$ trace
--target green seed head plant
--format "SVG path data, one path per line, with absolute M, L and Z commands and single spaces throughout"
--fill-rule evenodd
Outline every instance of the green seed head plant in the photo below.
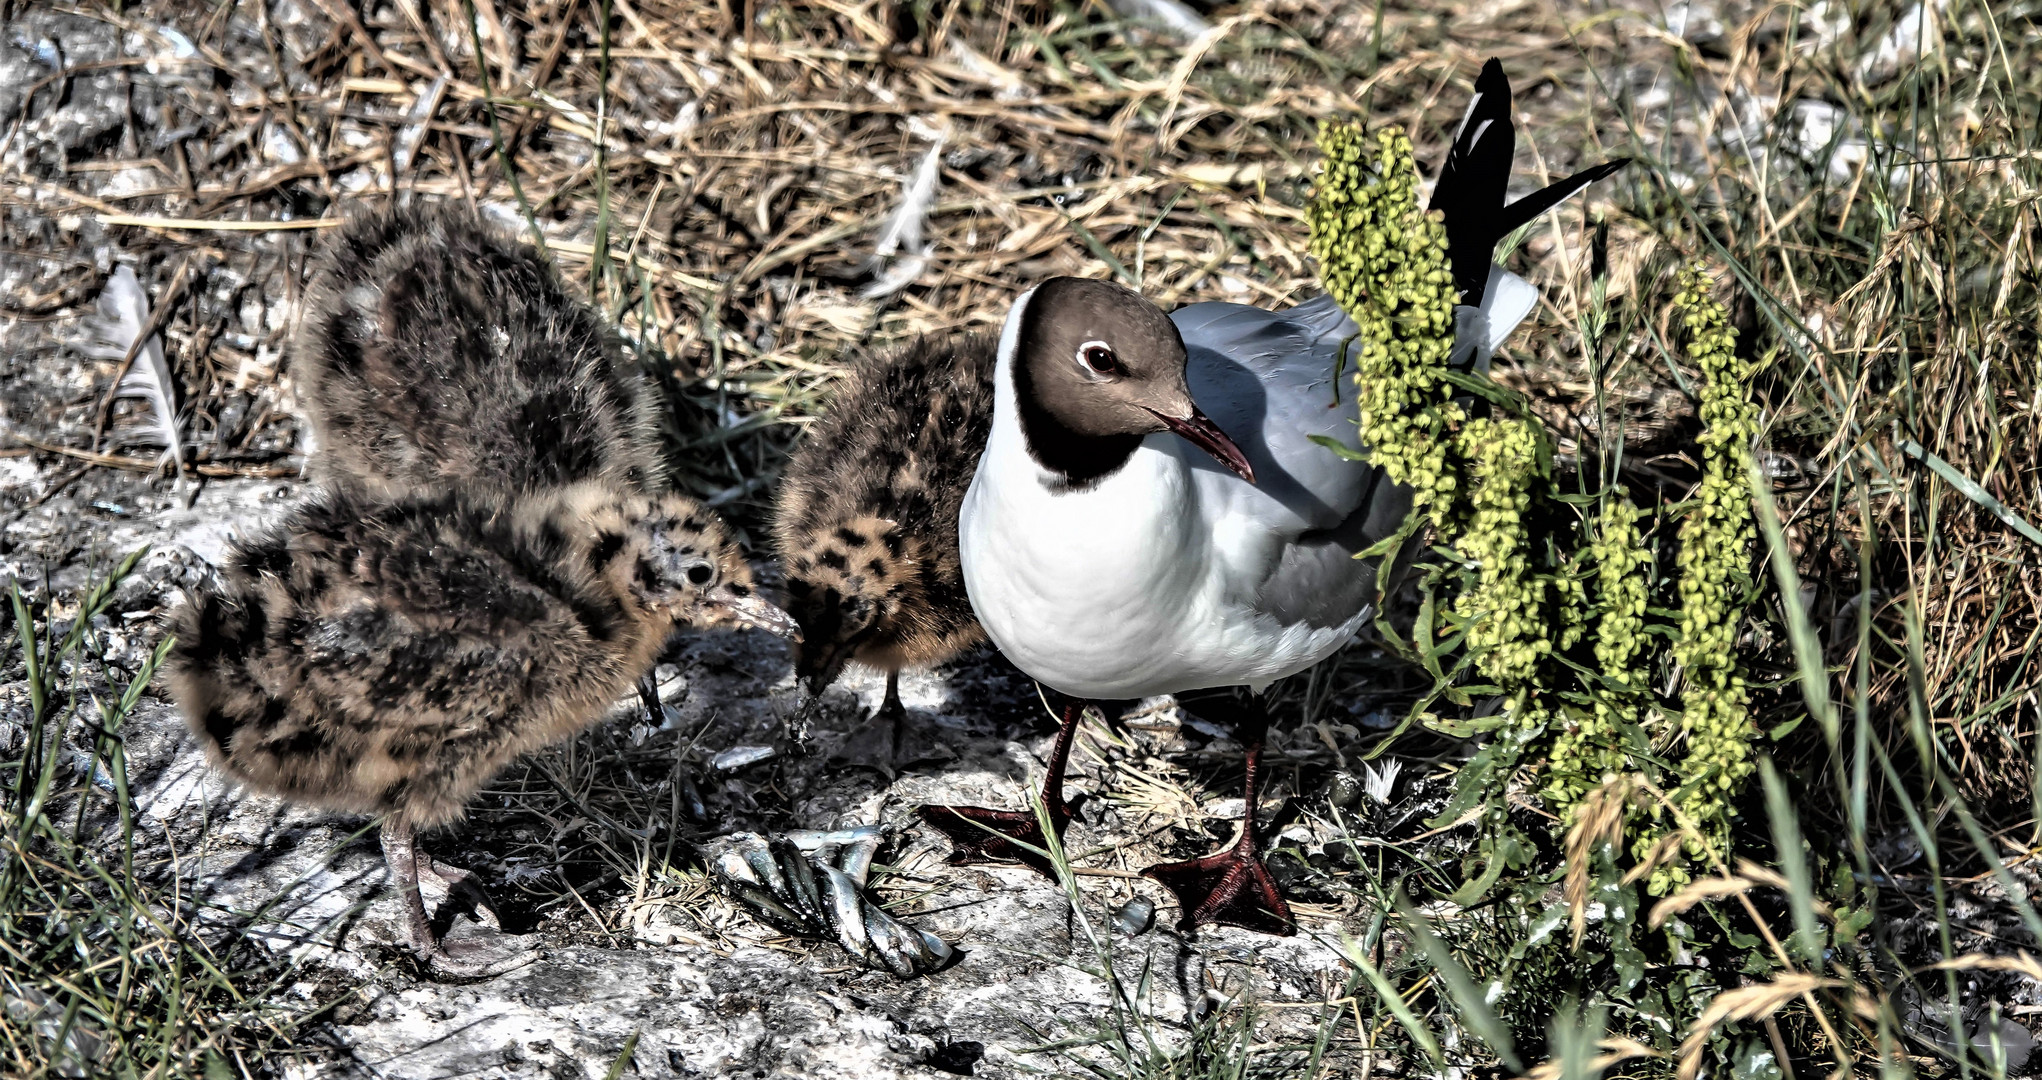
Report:
M 1703 375 L 1699 386 L 1703 475 L 1693 509 L 1680 526 L 1678 559 L 1679 633 L 1672 653 L 1683 671 L 1682 726 L 1687 738 L 1687 754 L 1679 769 L 1683 807 L 1717 845 L 1727 837 L 1729 797 L 1754 771 L 1750 748 L 1756 733 L 1735 645 L 1739 620 L 1750 590 L 1749 566 L 1755 533 L 1749 484 L 1751 444 L 1757 433 L 1757 411 L 1747 395 L 1752 366 L 1736 353 L 1736 334 L 1721 303 L 1713 297 L 1707 269 L 1696 264 L 1684 270 L 1674 305 L 1687 336 L 1689 358 Z M 1654 892 L 1681 883 L 1670 875 L 1653 878 Z
M 1453 793 L 1429 827 L 1474 826 L 1457 875 L 1442 869 L 1448 903 L 1525 921 L 1531 936 L 1484 962 L 1486 975 L 1530 1016 L 1572 984 L 1632 1010 L 1631 1037 L 1665 1040 L 1643 1017 L 1692 1017 L 1739 977 L 1734 963 L 1704 970 L 1684 960 L 1712 941 L 1715 928 L 1680 919 L 1647 924 L 1648 896 L 1672 894 L 1699 872 L 1732 866 L 1733 797 L 1755 772 L 1749 681 L 1736 648 L 1753 588 L 1754 522 L 1748 476 L 1758 417 L 1750 396 L 1752 373 L 1705 269 L 1683 269 L 1671 305 L 1681 366 L 1698 371 L 1700 483 L 1686 500 L 1639 502 L 1615 482 L 1597 491 L 1594 472 L 1578 466 L 1569 491 L 1555 477 L 1556 440 L 1522 397 L 1477 373 L 1451 370 L 1454 301 L 1441 220 L 1421 210 L 1409 140 L 1398 132 L 1327 123 L 1319 135 L 1325 163 L 1307 215 L 1324 285 L 1357 323 L 1357 421 L 1369 459 L 1414 490 L 1414 508 L 1401 533 L 1374 556 L 1429 531 L 1413 569 L 1422 605 L 1408 641 L 1386 622 L 1382 632 L 1435 678 L 1406 719 L 1453 738 L 1487 737 L 1455 773 Z M 1711 1051 L 1723 1062 L 1755 1060 L 1770 1048 L 1725 1039 Z M 1523 813 L 1524 795 L 1536 797 L 1544 816 Z
M 1525 757 L 1499 752 L 1459 776 L 1463 796 L 1493 795 L 1529 762 L 1548 808 L 1562 824 L 1586 793 L 1619 774 L 1643 770 L 1689 820 L 1688 856 L 1722 851 L 1732 792 L 1750 775 L 1752 727 L 1734 641 L 1747 596 L 1753 527 L 1745 481 L 1757 414 L 1748 396 L 1750 371 L 1702 267 L 1684 269 L 1674 301 L 1691 362 L 1701 371 L 1702 481 L 1680 531 L 1676 575 L 1680 616 L 1670 659 L 1682 672 L 1679 708 L 1655 700 L 1646 673 L 1663 659 L 1648 649 L 1647 616 L 1656 554 L 1641 541 L 1642 512 L 1621 490 L 1564 498 L 1551 480 L 1552 438 L 1518 397 L 1472 373 L 1450 372 L 1454 300 L 1441 219 L 1421 210 L 1409 139 L 1394 127 L 1367 134 L 1355 125 L 1327 123 L 1319 134 L 1324 166 L 1307 215 L 1323 283 L 1357 323 L 1357 422 L 1372 459 L 1390 478 L 1415 488 L 1412 528 L 1430 524 L 1436 545 L 1454 558 L 1421 567 L 1421 592 L 1446 601 L 1426 607 L 1442 623 L 1420 637 L 1441 643 L 1426 658 L 1443 685 L 1427 701 L 1471 702 L 1477 687 L 1506 701 L 1487 721 L 1442 721 L 1456 735 L 1512 727 Z M 1684 756 L 1672 770 L 1636 758 L 1656 742 L 1644 725 L 1662 715 L 1678 715 Z M 1677 860 L 1660 855 L 1648 888 L 1658 894 L 1685 881 Z M 1638 856 L 1659 851 L 1673 820 L 1652 820 L 1635 839 Z M 1459 649 L 1450 671 L 1438 663 L 1451 646 Z M 1586 502 L 1603 507 L 1593 519 L 1574 509 Z
M 1423 607 L 1410 649 L 1439 681 L 1411 714 L 1444 734 L 1492 737 L 1456 776 L 1456 795 L 1434 823 L 1441 826 L 1474 812 L 1480 833 L 1453 901 L 1471 904 L 1532 863 L 1536 844 L 1509 810 L 1508 792 L 1528 780 L 1551 816 L 1555 838 L 1569 830 L 1593 793 L 1615 784 L 1660 797 L 1595 803 L 1608 840 L 1624 836 L 1645 891 L 1661 895 L 1687 882 L 1689 861 L 1727 861 L 1731 794 L 1751 775 L 1753 726 L 1735 642 L 1750 590 L 1753 525 L 1746 479 L 1758 416 L 1749 398 L 1750 370 L 1701 267 L 1683 270 L 1673 304 L 1685 357 L 1700 373 L 1702 480 L 1681 523 L 1670 576 L 1647 538 L 1672 507 L 1640 508 L 1623 489 L 1563 493 L 1552 478 L 1553 438 L 1520 397 L 1474 373 L 1448 371 L 1454 328 L 1444 232 L 1438 217 L 1420 211 L 1409 141 L 1399 132 L 1327 123 L 1319 135 L 1325 163 L 1308 215 L 1324 284 L 1357 322 L 1357 422 L 1374 463 L 1416 492 L 1408 533 L 1431 527 L 1433 559 L 1417 564 Z M 1678 620 L 1653 614 L 1654 588 L 1669 577 Z M 1441 702 L 1469 709 L 1459 718 L 1429 712 Z M 1678 670 L 1677 684 L 1653 676 Z
M 1419 210 L 1417 171 L 1408 136 L 1392 126 L 1368 135 L 1357 125 L 1328 121 L 1318 135 L 1324 168 L 1308 211 L 1311 253 L 1319 260 L 1326 289 L 1347 310 L 1361 331 L 1355 340 L 1360 426 L 1364 442 L 1391 480 L 1412 486 L 1417 505 L 1439 526 L 1459 486 L 1449 460 L 1450 427 L 1463 417 L 1444 378 L 1453 341 L 1455 296 L 1442 218 Z
M 1476 418 L 1463 425 L 1455 447 L 1473 482 L 1469 495 L 1470 513 L 1455 548 L 1476 567 L 1476 584 L 1456 598 L 1454 613 L 1468 620 L 1467 646 L 1478 653 L 1477 672 L 1500 686 L 1521 687 L 1535 683 L 1539 662 L 1551 653 L 1555 643 L 1544 635 L 1539 614 L 1545 605 L 1546 581 L 1532 572 L 1529 518 L 1539 457 L 1538 433 L 1533 420 Z
M 1568 710 L 1569 721 L 1555 733 L 1542 795 L 1549 807 L 1566 819 L 1586 794 L 1630 768 L 1625 736 L 1639 729 L 1645 674 L 1634 665 L 1646 646 L 1645 623 L 1649 592 L 1649 564 L 1653 561 L 1637 526 L 1641 513 L 1622 488 L 1606 494 L 1587 556 L 1594 568 L 1596 633 L 1593 650 L 1601 683 L 1591 689 L 1587 706 Z M 1586 601 L 1575 601 L 1586 611 Z

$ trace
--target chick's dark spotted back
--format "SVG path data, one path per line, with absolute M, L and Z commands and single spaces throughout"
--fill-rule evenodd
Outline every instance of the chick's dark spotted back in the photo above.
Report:
M 983 639 L 962 584 L 956 517 L 991 428 L 996 342 L 984 337 L 952 340 L 921 339 L 899 352 L 868 359 L 856 366 L 820 421 L 813 425 L 784 473 L 775 522 L 776 541 L 788 576 L 789 610 L 803 626 L 796 671 L 819 691 L 848 659 L 889 670 L 942 662 Z
M 446 495 L 382 499 L 333 490 L 317 496 L 275 528 L 236 545 L 213 588 L 193 594 L 170 616 L 177 641 L 168 660 L 170 687 L 213 760 L 242 782 L 292 799 L 349 811 L 391 813 L 421 828 L 459 817 L 465 800 L 516 754 L 567 737 L 597 718 L 649 662 L 686 603 L 674 599 L 691 586 L 682 578 L 648 599 L 646 581 L 661 574 L 651 532 L 633 525 L 688 510 L 684 499 L 667 508 L 640 495 L 617 496 L 586 486 L 523 500 Z
M 647 491 L 665 486 L 657 439 L 656 395 L 648 380 L 624 360 L 598 314 L 568 293 L 536 251 L 452 210 L 423 209 L 369 214 L 350 221 L 330 243 L 315 282 L 290 367 L 320 446 L 311 463 L 318 479 L 390 493 L 432 491 L 453 484 L 520 492 L 598 479 Z

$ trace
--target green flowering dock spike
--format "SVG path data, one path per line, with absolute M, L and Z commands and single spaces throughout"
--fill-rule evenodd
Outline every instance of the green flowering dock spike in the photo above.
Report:
M 1634 685 L 1640 680 L 1632 664 L 1645 646 L 1644 626 L 1648 599 L 1647 569 L 1653 560 L 1650 551 L 1645 548 L 1638 527 L 1640 512 L 1621 488 L 1604 501 L 1597 536 L 1590 553 L 1596 567 L 1600 619 L 1597 626 L 1595 653 L 1601 673 L 1610 679 Z
M 1647 570 L 1654 556 L 1643 544 L 1638 526 L 1639 510 L 1620 488 L 1605 499 L 1588 555 L 1594 570 L 1597 620 L 1594 649 L 1600 674 L 1611 682 L 1634 690 L 1627 692 L 1596 686 L 1589 708 L 1570 710 L 1570 720 L 1555 734 L 1542 795 L 1554 811 L 1563 815 L 1610 776 L 1630 767 L 1623 745 L 1625 734 L 1639 722 L 1638 694 L 1645 677 L 1633 666 L 1646 645 L 1645 622 L 1649 589 Z
M 1450 427 L 1462 418 L 1443 377 L 1453 345 L 1455 296 L 1442 217 L 1420 210 L 1417 169 L 1408 137 L 1397 127 L 1383 128 L 1370 135 L 1357 125 L 1328 121 L 1318 135 L 1323 167 L 1308 210 L 1311 253 L 1318 259 L 1323 287 L 1341 304 L 1360 329 L 1355 341 L 1361 439 L 1389 478 L 1414 488 L 1414 505 L 1444 527 L 1459 484 L 1449 454 Z
M 1689 358 L 1700 371 L 1700 413 L 1706 429 L 1700 436 L 1704 471 L 1695 506 L 1680 528 L 1677 566 L 1681 624 L 1673 652 L 1684 672 L 1682 725 L 1688 738 L 1687 755 L 1679 770 L 1689 793 L 1684 808 L 1707 830 L 1719 837 L 1727 831 L 1728 797 L 1755 769 L 1749 757 L 1755 732 L 1735 645 L 1754 536 L 1747 477 L 1750 448 L 1756 435 L 1757 411 L 1748 394 L 1752 366 L 1736 354 L 1736 337 L 1704 267 L 1693 266 L 1684 271 L 1674 305 L 1687 335 Z
M 1457 439 L 1459 452 L 1467 461 L 1472 488 L 1465 528 L 1455 542 L 1457 552 L 1476 566 L 1477 583 L 1455 600 L 1455 612 L 1471 621 L 1467 641 L 1469 648 L 1480 654 L 1476 669 L 1499 686 L 1518 687 L 1534 681 L 1540 661 L 1553 650 L 1541 617 L 1548 581 L 1532 573 L 1527 517 L 1532 505 L 1532 486 L 1538 470 L 1538 434 L 1529 420 L 1476 418 L 1464 424 Z

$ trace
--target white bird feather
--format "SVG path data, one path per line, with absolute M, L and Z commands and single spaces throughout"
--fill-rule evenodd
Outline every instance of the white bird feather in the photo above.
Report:
M 85 319 L 86 336 L 75 344 L 80 351 L 96 359 L 119 361 L 128 355 L 149 319 L 150 303 L 133 270 L 123 264 L 114 270 L 97 302 L 97 313 Z M 176 481 L 181 485 L 184 472 L 181 425 L 175 406 L 175 383 L 166 364 L 161 336 L 153 335 L 134 354 L 133 361 L 115 392 L 117 397 L 144 400 L 148 405 L 151 438 L 165 447 L 164 456 L 174 464 Z
M 1160 27 L 1188 39 L 1194 39 L 1211 28 L 1211 24 L 1189 6 L 1176 0 L 1109 0 L 1109 7 L 1131 22 L 1145 23 Z
M 904 186 L 902 201 L 884 222 L 875 242 L 874 254 L 866 260 L 865 268 L 877 278 L 860 293 L 864 299 L 875 299 L 893 294 L 914 281 L 926 268 L 933 245 L 924 243 L 925 226 L 936 197 L 943 140 L 939 139 L 929 150 Z M 901 255 L 889 265 L 888 259 Z

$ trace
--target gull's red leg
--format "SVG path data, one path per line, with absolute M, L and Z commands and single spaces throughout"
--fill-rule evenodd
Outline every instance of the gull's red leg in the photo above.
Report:
M 957 865 L 997 861 L 1019 861 L 1053 878 L 1055 869 L 1047 858 L 1019 845 L 1047 848 L 1035 811 L 997 811 L 978 806 L 923 806 L 919 812 L 923 820 L 944 833 L 955 847 L 948 861 Z M 1071 816 L 1063 796 L 1063 776 L 1072 743 L 1086 703 L 1082 701 L 1066 702 L 1043 784 L 1043 802 L 1060 839 Z
M 1151 866 L 1141 872 L 1168 887 L 1178 898 L 1182 914 L 1177 928 L 1188 932 L 1201 923 L 1218 923 L 1281 936 L 1295 934 L 1295 923 L 1280 890 L 1260 859 L 1255 821 L 1259 792 L 1259 774 L 1268 715 L 1256 700 L 1240 716 L 1239 736 L 1245 745 L 1245 817 L 1240 840 L 1229 850 L 1189 861 Z

